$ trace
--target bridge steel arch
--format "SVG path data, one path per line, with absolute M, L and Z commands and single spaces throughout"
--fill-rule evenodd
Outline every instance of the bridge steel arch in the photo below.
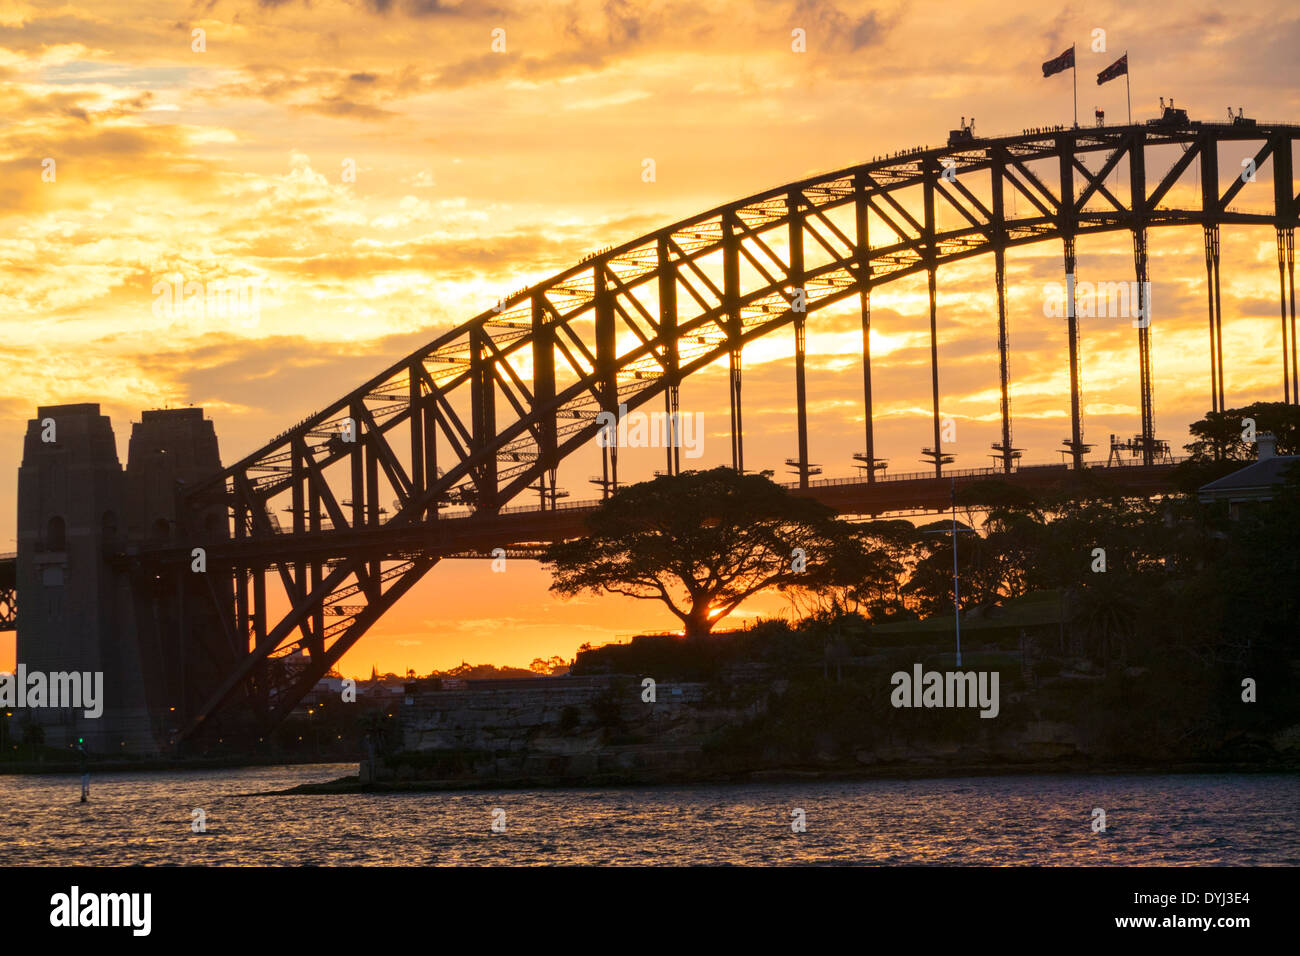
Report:
M 791 325 L 795 332 L 799 484 L 809 480 L 802 338 L 807 315 L 857 295 L 862 319 L 866 451 L 858 457 L 870 482 L 881 464 L 874 447 L 869 340 L 872 289 L 910 275 L 928 276 L 933 444 L 925 450 L 937 477 L 951 460 L 940 447 L 936 274 L 940 266 L 990 252 L 994 257 L 1001 387 L 1002 439 L 993 446 L 1001 468 L 1010 473 L 1020 452 L 1012 447 L 1005 270 L 1006 249 L 1060 239 L 1064 271 L 1074 275 L 1077 237 L 1127 229 L 1133 237 L 1136 280 L 1147 280 L 1147 229 L 1198 224 L 1204 231 L 1212 408 L 1224 408 L 1219 262 L 1220 225 L 1271 225 L 1277 230 L 1282 307 L 1285 399 L 1295 400 L 1294 232 L 1300 207 L 1291 167 L 1300 125 L 1191 124 L 1049 129 L 912 150 L 779 187 L 716 208 L 587 258 L 557 275 L 518 292 L 419 349 L 210 479 L 183 492 L 188 515 L 225 503 L 231 526 L 216 535 L 189 521 L 185 547 L 141 554 L 163 573 L 187 573 L 190 545 L 204 545 L 210 572 L 232 574 L 236 606 L 219 609 L 226 641 L 244 651 L 240 665 L 217 686 L 199 689 L 203 703 L 186 715 L 181 738 L 228 724 L 235 711 L 271 726 L 437 561 L 458 548 L 439 509 L 458 503 L 483 522 L 530 489 L 540 492 L 542 510 L 556 508 L 556 469 L 562 460 L 597 437 L 600 414 L 663 400 L 666 414 L 676 413 L 681 380 L 724 357 L 729 364 L 733 467 L 744 469 L 740 357 L 745 344 Z M 1243 210 L 1232 205 L 1249 181 L 1238 174 L 1221 189 L 1218 156 L 1221 146 L 1249 143 L 1255 170 L 1272 165 L 1271 210 Z M 1085 466 L 1079 390 L 1079 331 L 1070 294 L 1065 333 L 1071 372 L 1071 435 L 1063 442 L 1076 469 Z M 1149 328 L 1139 328 L 1141 433 L 1134 445 L 1149 465 L 1157 454 Z M 1165 202 L 1190 169 L 1200 178 L 1198 203 L 1171 209 Z M 1180 148 L 1173 164 L 1157 177 L 1147 172 L 1159 146 Z M 605 493 L 617 485 L 617 448 L 604 448 Z M 1108 176 L 1126 165 L 1127 189 L 1111 191 Z M 681 463 L 669 447 L 665 467 L 672 473 Z M 267 596 L 267 579 L 278 581 L 283 594 Z M 940 229 L 940 209 L 960 224 Z

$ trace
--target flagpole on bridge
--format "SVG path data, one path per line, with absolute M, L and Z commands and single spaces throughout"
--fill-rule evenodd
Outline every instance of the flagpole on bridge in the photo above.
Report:
M 1042 68 L 1044 78 L 1050 77 L 1068 68 L 1072 71 L 1073 109 L 1074 128 L 1078 129 L 1077 83 L 1076 45 L 1072 44 L 1070 48 L 1054 58 L 1043 63 Z
M 1132 126 L 1131 103 L 1130 64 L 1127 60 L 1127 49 L 1124 54 L 1125 62 L 1126 95 L 1128 106 L 1128 125 Z
M 1078 129 L 1077 104 L 1077 55 L 1075 52 L 1075 44 L 1072 44 L 1071 53 L 1072 51 L 1071 61 L 1073 94 L 1074 128 Z

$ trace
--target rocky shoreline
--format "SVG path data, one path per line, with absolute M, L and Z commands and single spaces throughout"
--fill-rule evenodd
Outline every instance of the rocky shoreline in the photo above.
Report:
M 971 707 L 899 707 L 892 697 L 890 677 L 907 657 L 928 661 L 916 648 L 847 660 L 841 674 L 825 668 L 736 661 L 693 679 L 681 672 L 656 681 L 629 671 L 547 679 L 473 682 L 468 686 L 410 685 L 388 733 L 371 741 L 376 750 L 360 762 L 357 775 L 289 792 L 326 793 L 718 784 L 788 781 L 907 779 L 1023 774 L 1300 772 L 1300 725 L 1284 714 L 1267 719 L 1248 705 L 1224 706 L 1237 698 L 1231 687 L 1150 684 L 1146 669 L 1118 667 L 1100 674 L 1084 660 L 1072 660 L 1051 675 L 1027 673 L 1022 656 L 991 646 L 968 651 L 972 668 L 1002 675 L 996 720 Z M 1231 718 L 1209 723 L 1201 715 L 1215 704 Z M 1159 717 L 1135 725 L 1132 714 L 1144 708 Z
M 355 761 L 355 757 L 337 757 L 333 759 L 317 756 L 292 758 L 283 756 L 267 757 L 244 755 L 230 755 L 217 757 L 149 758 L 106 760 L 93 759 L 88 763 L 91 774 L 182 771 L 208 771 L 222 769 L 349 763 Z M 81 774 L 81 764 L 74 760 L 61 759 L 41 761 L 19 761 L 0 763 L 0 775 L 40 775 Z
M 1026 775 L 1098 775 L 1253 774 L 1300 773 L 1300 760 L 1288 759 L 1262 764 L 1257 761 L 1189 762 L 1158 764 L 1147 762 L 1127 764 L 1068 761 L 984 764 L 914 765 L 872 768 L 807 768 L 793 767 L 731 772 L 691 772 L 652 774 L 630 772 L 597 774 L 583 777 L 529 776 L 490 779 L 396 780 L 362 781 L 360 775 L 314 784 L 305 784 L 263 795 L 306 795 L 542 789 L 712 785 L 734 785 L 760 783 L 839 782 L 879 780 L 907 780 Z

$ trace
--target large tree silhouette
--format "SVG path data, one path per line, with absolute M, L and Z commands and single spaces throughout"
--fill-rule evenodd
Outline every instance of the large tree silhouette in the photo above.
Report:
M 1188 459 L 1178 465 L 1175 475 L 1177 486 L 1185 493 L 1193 493 L 1202 485 L 1230 473 L 1256 457 L 1258 449 L 1255 442 L 1246 440 L 1249 433 L 1246 424 L 1248 419 L 1253 422 L 1255 433 L 1271 432 L 1275 437 L 1277 455 L 1291 455 L 1300 453 L 1300 407 L 1280 402 L 1256 402 L 1245 406 L 1218 412 L 1207 412 L 1204 418 L 1189 425 L 1191 441 L 1183 447 L 1189 454 Z
M 873 558 L 850 524 L 838 520 L 830 508 L 810 498 L 796 496 L 763 476 L 739 474 L 729 468 L 661 477 L 618 490 L 587 519 L 588 536 L 550 546 L 544 558 L 554 574 L 551 590 L 568 597 L 583 592 L 606 592 L 662 601 L 682 623 L 687 637 L 702 637 L 750 596 L 769 588 L 811 590 L 857 583 Z

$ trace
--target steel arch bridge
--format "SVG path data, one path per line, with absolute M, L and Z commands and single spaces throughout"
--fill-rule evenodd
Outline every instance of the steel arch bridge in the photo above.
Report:
M 906 276 L 927 275 L 933 420 L 927 456 L 938 478 L 949 463 L 940 446 L 936 274 L 940 266 L 987 253 L 994 255 L 1001 388 L 1001 441 L 993 446 L 1001 472 L 1017 471 L 1009 397 L 1005 253 L 1017 245 L 1060 240 L 1065 274 L 1075 274 L 1077 236 L 1125 230 L 1132 235 L 1136 282 L 1148 280 L 1147 229 L 1198 224 L 1204 231 L 1212 408 L 1224 409 L 1218 230 L 1225 225 L 1270 225 L 1277 231 L 1286 401 L 1292 401 L 1295 364 L 1294 235 L 1300 203 L 1291 168 L 1300 126 L 1236 120 L 1226 124 L 1174 120 L 1115 127 L 1027 130 L 1018 135 L 982 140 L 963 128 L 946 147 L 914 149 L 734 201 L 592 256 L 448 331 L 204 483 L 183 490 L 183 540 L 140 554 L 161 575 L 187 573 L 191 545 L 202 544 L 212 573 L 229 575 L 222 587 L 208 588 L 224 632 L 217 638 L 239 661 L 216 686 L 197 688 L 182 738 L 212 729 L 250 702 L 264 726 L 275 723 L 439 559 L 482 547 L 506 518 L 505 506 L 531 490 L 540 493 L 541 509 L 520 518 L 553 535 L 571 533 L 557 504 L 556 469 L 562 460 L 597 438 L 601 415 L 662 401 L 666 415 L 676 414 L 681 380 L 725 357 L 729 365 L 732 465 L 744 470 L 740 356 L 746 343 L 790 325 L 794 332 L 799 485 L 810 486 L 804 375 L 804 334 L 807 315 L 856 295 L 861 312 L 865 425 L 864 483 L 884 485 L 874 445 L 869 334 L 872 290 Z M 1220 184 L 1219 149 L 1230 146 L 1272 177 L 1271 210 L 1250 212 L 1233 206 L 1249 180 L 1231 165 L 1227 188 Z M 1141 433 L 1132 445 L 1151 467 L 1162 448 L 1155 435 L 1150 329 L 1139 321 Z M 1079 392 L 1079 330 L 1071 295 L 1065 321 L 1071 386 L 1071 433 L 1064 443 L 1074 469 L 1085 467 Z M 617 448 L 602 449 L 605 493 L 617 485 Z M 1126 188 L 1107 186 L 1112 171 L 1126 170 Z M 667 471 L 679 469 L 678 450 L 667 449 Z M 1200 188 L 1177 188 L 1190 169 Z M 941 229 L 940 209 L 960 224 Z M 463 507 L 459 518 L 438 512 L 449 505 Z M 268 597 L 268 579 L 283 592 Z

